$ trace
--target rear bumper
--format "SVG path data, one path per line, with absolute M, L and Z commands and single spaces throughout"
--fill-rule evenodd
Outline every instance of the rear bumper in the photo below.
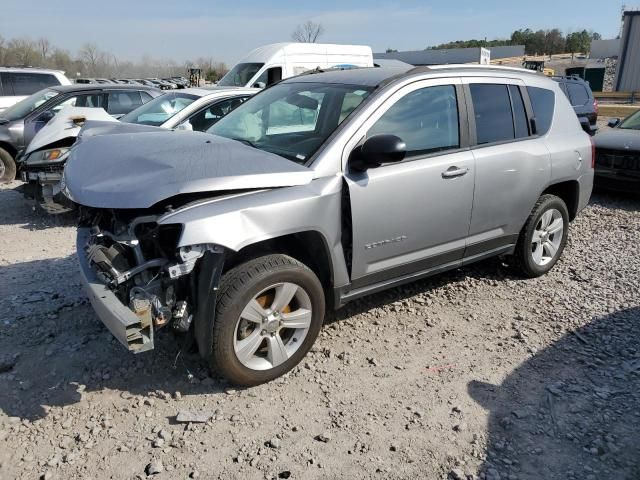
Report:
M 83 286 L 97 315 L 118 341 L 124 345 L 130 351 L 137 353 L 154 349 L 153 327 L 151 317 L 144 318 L 137 315 L 119 300 L 113 292 L 103 283 L 99 280 L 88 261 L 85 250 L 90 234 L 88 228 L 78 228 L 77 237 L 77 252 Z
M 610 190 L 614 190 L 623 192 L 636 193 L 640 192 L 640 172 L 628 172 L 623 170 L 600 168 L 596 168 L 594 183 L 596 187 Z

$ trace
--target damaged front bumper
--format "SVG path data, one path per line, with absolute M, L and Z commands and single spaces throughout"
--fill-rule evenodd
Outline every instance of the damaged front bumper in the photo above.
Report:
M 89 262 L 86 249 L 91 235 L 89 228 L 79 228 L 77 235 L 77 252 L 83 286 L 97 315 L 119 342 L 135 353 L 143 352 L 154 348 L 154 332 L 152 318 L 149 310 L 141 311 L 137 314 L 123 304 L 109 287 L 99 279 Z
M 162 233 L 153 217 L 138 217 L 117 233 L 112 233 L 97 226 L 77 228 L 77 250 L 83 286 L 97 315 L 114 336 L 131 352 L 140 353 L 154 348 L 154 331 L 168 326 L 175 331 L 183 333 L 193 330 L 201 353 L 210 352 L 212 340 L 208 334 L 212 327 L 215 310 L 215 300 L 224 254 L 223 248 L 213 245 L 198 245 L 176 248 L 175 230 L 172 239 L 161 242 Z M 147 228 L 139 240 L 136 236 L 139 227 Z M 153 237 L 153 247 L 148 241 L 149 236 Z

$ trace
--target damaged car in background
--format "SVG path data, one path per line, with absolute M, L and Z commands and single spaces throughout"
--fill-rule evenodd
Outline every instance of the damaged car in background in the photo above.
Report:
M 86 138 L 72 149 L 63 179 L 64 194 L 82 207 L 76 244 L 83 282 L 97 315 L 119 341 L 134 353 L 154 348 L 154 336 L 164 329 L 192 335 L 199 352 L 215 371 L 238 385 L 254 385 L 271 380 L 294 368 L 312 346 L 321 329 L 326 310 L 397 285 L 496 255 L 509 255 L 523 276 L 534 277 L 548 272 L 559 259 L 566 244 L 570 221 L 588 204 L 593 182 L 592 143 L 579 123 L 567 99 L 555 82 L 525 70 L 480 66 L 442 66 L 408 70 L 375 68 L 316 73 L 284 80 L 250 99 L 203 133 L 143 132 L 136 135 L 102 135 Z
M 191 88 L 161 95 L 137 108 L 119 116 L 119 120 L 100 108 L 66 107 L 37 134 L 30 143 L 19 162 L 22 180 L 27 183 L 23 192 L 27 198 L 35 199 L 40 207 L 50 214 L 61 214 L 75 209 L 75 204 L 62 195 L 60 181 L 68 155 L 78 136 L 86 137 L 107 134 L 130 134 L 147 131 L 156 131 L 160 128 L 167 129 L 204 131 L 259 90 L 255 89 L 211 89 Z

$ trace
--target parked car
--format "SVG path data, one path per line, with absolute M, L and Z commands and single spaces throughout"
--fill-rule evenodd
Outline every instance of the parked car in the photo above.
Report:
M 137 135 L 134 143 L 127 135 L 105 135 L 84 139 L 72 149 L 63 180 L 68 197 L 83 206 L 77 241 L 82 280 L 99 317 L 120 342 L 136 353 L 153 348 L 155 336 L 162 327 L 193 332 L 200 353 L 216 371 L 238 385 L 254 385 L 279 377 L 300 362 L 319 334 L 326 309 L 337 307 L 359 297 L 496 255 L 511 255 L 524 276 L 535 277 L 548 272 L 558 260 L 566 243 L 570 221 L 588 204 L 593 180 L 591 137 L 583 132 L 569 103 L 556 82 L 526 70 L 480 66 L 443 66 L 405 71 L 380 68 L 344 70 L 298 76 L 268 88 L 227 115 L 205 133 L 150 132 Z
M 337 66 L 373 67 L 373 56 L 371 48 L 367 46 L 306 43 L 277 43 L 260 47 L 252 51 L 236 65 L 218 82 L 217 86 L 234 87 L 250 87 L 263 88 L 284 79 L 315 69 L 325 69 Z
M 0 116 L 5 109 L 12 106 L 21 100 L 47 87 L 72 84 L 62 71 L 31 68 L 0 67 Z
M 595 186 L 607 189 L 636 193 L 640 193 L 640 109 L 622 121 L 616 118 L 609 121 L 611 129 L 599 132 L 594 138 L 596 150 L 595 169 Z
M 149 79 L 145 79 L 150 82 L 157 88 L 159 88 L 163 90 L 168 90 L 176 88 L 175 84 L 170 83 L 159 79 L 157 78 L 147 78 Z
M 160 94 L 160 90 L 143 87 L 135 87 L 112 85 L 107 86 L 99 85 L 77 84 L 53 87 L 39 91 L 0 113 L 0 181 L 9 181 L 14 179 L 16 174 L 16 167 L 15 160 L 19 152 L 24 149 L 43 126 L 54 117 L 56 113 L 66 106 L 76 106 L 105 108 L 111 115 L 120 116 Z
M 559 83 L 561 89 L 567 96 L 584 130 L 591 135 L 595 135 L 597 131 L 598 103 L 594 97 L 591 89 L 589 83 L 578 76 L 554 76 L 553 79 Z
M 158 128 L 170 129 L 204 131 L 255 93 L 256 89 L 185 89 L 178 92 L 170 92 L 157 97 L 120 118 L 120 122 L 101 109 L 68 108 L 62 111 L 36 135 L 25 152 L 23 161 L 20 168 L 23 181 L 29 183 L 24 194 L 30 198 L 35 198 L 43 209 L 51 214 L 66 213 L 76 206 L 62 195 L 60 182 L 69 151 L 85 123 L 87 128 L 82 131 L 84 136 L 121 133 L 132 133 L 154 130 Z M 55 158 L 51 158 L 52 152 L 59 152 Z

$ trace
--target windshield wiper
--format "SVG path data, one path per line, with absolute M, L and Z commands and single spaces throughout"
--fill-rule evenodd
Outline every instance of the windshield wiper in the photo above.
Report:
M 238 138 L 234 137 L 230 137 L 231 140 L 233 140 L 237 141 L 254 148 L 259 148 L 254 143 L 249 140 L 245 139 Z

